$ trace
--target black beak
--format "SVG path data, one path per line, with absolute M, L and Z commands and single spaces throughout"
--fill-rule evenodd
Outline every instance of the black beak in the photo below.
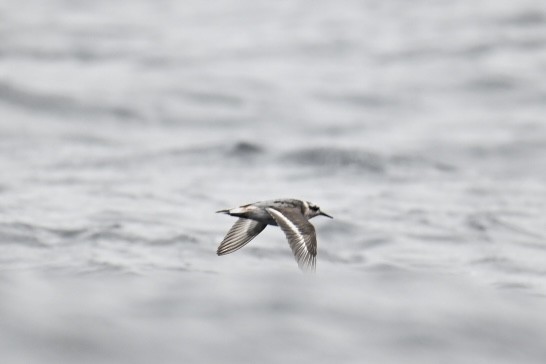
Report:
M 329 218 L 333 219 L 333 217 L 321 211 L 319 214 L 320 215 L 325 216 Z

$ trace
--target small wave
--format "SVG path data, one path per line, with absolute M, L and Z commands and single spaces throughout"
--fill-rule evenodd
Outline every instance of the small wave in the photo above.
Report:
M 37 227 L 29 224 L 23 223 L 0 223 L 0 244 L 4 245 L 9 244 L 24 245 L 34 247 L 44 247 L 47 245 L 37 235 Z
M 332 168 L 354 168 L 376 173 L 381 173 L 385 171 L 385 160 L 378 155 L 370 152 L 335 148 L 310 148 L 288 153 L 282 158 L 288 161 L 307 166 L 318 166 Z
M 263 148 L 256 144 L 244 141 L 240 141 L 231 147 L 230 154 L 238 156 L 248 156 L 260 154 L 264 152 Z
M 129 242 L 132 244 L 137 244 L 153 246 L 167 246 L 179 244 L 197 244 L 198 240 L 195 236 L 185 233 L 179 233 L 175 235 L 158 238 L 152 237 L 147 237 L 137 234 L 129 232 L 123 229 L 121 224 L 112 224 L 110 225 L 87 230 L 86 233 L 79 235 L 81 241 L 86 241 L 97 242 L 101 241 L 116 242 Z
M 322 261 L 337 264 L 344 264 L 361 265 L 365 263 L 366 261 L 365 257 L 361 254 L 357 253 L 351 254 L 346 256 L 342 254 L 337 254 L 327 249 L 321 249 L 319 257 L 319 262 Z
M 78 275 L 93 275 L 99 273 L 109 273 L 109 274 L 117 272 L 118 273 L 130 273 L 130 270 L 125 265 L 118 262 L 114 262 L 103 258 L 98 258 L 96 257 L 89 260 L 88 265 L 82 271 L 78 272 Z
M 463 88 L 467 90 L 480 92 L 487 91 L 507 91 L 515 89 L 518 86 L 516 80 L 512 77 L 496 75 L 483 75 L 477 78 L 472 79 L 467 82 L 463 84 Z
M 206 161 L 216 162 L 220 160 L 224 162 L 250 161 L 254 158 L 265 155 L 265 149 L 257 144 L 244 141 L 220 145 L 216 144 L 203 146 L 197 146 L 186 148 L 176 148 L 163 151 L 152 156 L 148 156 L 148 158 L 175 158 L 177 165 L 185 161 L 192 164 L 199 160 L 201 164 Z
M 471 229 L 481 233 L 486 233 L 491 232 L 496 229 L 499 229 L 528 238 L 543 240 L 545 238 L 539 233 L 528 230 L 513 223 L 505 221 L 491 213 L 483 212 L 473 214 L 467 217 L 467 224 Z
M 104 228 L 99 230 L 94 231 L 84 237 L 84 240 L 93 241 L 112 241 L 127 242 L 129 241 L 133 243 L 145 243 L 148 241 L 141 237 L 121 231 L 117 229 Z
M 424 169 L 435 170 L 441 172 L 451 172 L 456 171 L 456 167 L 452 165 L 442 161 L 438 161 L 426 158 L 427 157 L 412 155 L 394 155 L 390 157 L 389 156 L 388 161 L 389 165 L 393 166 L 398 169 L 402 167 L 409 169 L 418 170 L 426 170 Z
M 56 244 L 66 240 L 72 240 L 84 235 L 87 231 L 85 228 L 57 228 L 47 227 L 25 223 L 16 222 L 14 223 L 6 223 L 0 224 L 0 243 L 24 244 L 26 245 L 38 247 L 44 247 Z
M 112 147 L 118 145 L 106 136 L 97 134 L 84 133 L 70 132 L 72 133 L 67 132 L 60 135 L 60 136 L 64 142 L 75 143 L 82 145 L 87 145 L 91 147 L 98 147 L 96 146 L 105 147 Z
M 234 143 L 218 145 L 202 146 L 181 150 L 177 150 L 175 153 L 179 156 L 192 156 L 192 158 L 196 156 L 200 158 L 205 157 L 213 158 L 215 159 L 219 157 L 230 159 L 243 159 L 246 161 L 250 158 L 259 156 L 265 154 L 266 150 L 258 144 L 245 141 L 239 141 Z
M 180 91 L 176 91 L 176 94 L 184 97 L 187 101 L 199 104 L 204 104 L 216 106 L 230 106 L 237 107 L 243 104 L 244 101 L 243 98 L 236 95 L 232 95 L 228 93 L 213 92 L 209 92 L 205 91 L 201 92 L 197 91 L 182 90 Z
M 140 167 L 144 164 L 167 163 L 171 163 L 179 166 L 186 163 L 191 164 L 222 160 L 227 162 L 241 160 L 247 161 L 252 157 L 263 155 L 265 150 L 258 145 L 243 141 L 232 144 L 217 144 L 167 148 L 161 150 L 145 151 L 118 155 L 112 154 L 102 157 L 85 161 L 75 160 L 68 160 L 53 165 L 57 168 L 95 168 L 120 167 L 125 168 Z M 93 143 L 92 139 L 87 142 Z M 107 145 L 107 140 L 103 143 Z
M 136 55 L 129 50 L 121 50 L 111 51 L 94 49 L 90 47 L 68 48 L 53 48 L 49 47 L 45 48 L 20 46 L 22 45 L 14 46 L 6 45 L 0 50 L 0 54 L 5 58 L 27 59 L 35 61 L 51 61 L 74 60 L 81 62 L 90 62 L 111 61 L 129 58 Z
M 377 174 L 390 174 L 394 176 L 415 174 L 415 172 L 432 171 L 443 173 L 452 172 L 457 168 L 449 164 L 432 160 L 421 156 L 401 155 L 384 156 L 368 151 L 353 149 L 346 149 L 325 147 L 323 148 L 314 148 L 304 149 L 288 153 L 283 156 L 284 159 L 297 164 L 308 166 L 326 167 L 332 169 L 344 169 L 351 168 L 361 171 L 369 172 Z
M 340 103 L 357 107 L 375 107 L 380 108 L 395 104 L 398 102 L 392 99 L 385 96 L 378 95 L 375 93 L 352 93 L 338 94 L 318 93 L 314 96 L 321 101 L 331 102 L 336 103 Z
M 487 266 L 495 269 L 501 272 L 507 273 L 513 276 L 538 276 L 542 277 L 546 275 L 546 270 L 542 265 L 540 266 L 525 263 L 520 260 L 513 259 L 508 257 L 498 256 L 492 256 L 472 261 L 471 264 L 478 266 Z
M 530 284 L 521 282 L 507 281 L 503 282 L 499 282 L 495 284 L 495 286 L 501 289 L 514 290 L 528 290 L 532 288 Z
M 84 115 L 88 117 L 113 117 L 120 120 L 135 119 L 139 120 L 143 118 L 133 110 L 125 107 L 112 105 L 106 106 L 88 104 L 76 99 L 66 96 L 43 93 L 19 88 L 6 83 L 0 83 L 0 100 L 24 109 L 56 114 L 57 115 L 80 116 Z
M 198 239 L 194 236 L 187 234 L 181 233 L 183 234 L 178 234 L 172 237 L 166 238 L 157 239 L 150 241 L 151 244 L 156 245 L 172 245 L 180 243 L 187 243 L 196 244 L 198 243 Z
M 546 21 L 546 14 L 542 11 L 533 11 L 527 10 L 522 12 L 518 12 L 500 20 L 501 25 L 507 24 L 511 25 L 524 26 L 530 26 L 543 25 Z

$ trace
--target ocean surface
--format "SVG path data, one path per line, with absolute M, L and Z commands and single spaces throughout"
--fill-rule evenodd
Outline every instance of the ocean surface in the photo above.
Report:
M 9 0 L 0 2 L 0 362 L 13 364 L 106 363 L 420 363 L 546 363 L 546 8 L 543 1 L 431 1 L 373 0 L 365 1 L 143 0 L 129 1 Z M 284 197 L 313 201 L 335 219 L 315 218 L 319 249 L 316 275 L 301 274 L 281 230 L 271 226 L 241 251 L 218 258 L 215 249 L 236 219 L 213 212 L 251 202 Z

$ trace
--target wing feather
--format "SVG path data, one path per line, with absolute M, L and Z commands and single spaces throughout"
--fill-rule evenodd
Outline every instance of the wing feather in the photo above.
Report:
M 315 230 L 313 226 L 303 215 L 300 210 L 296 208 L 276 209 L 268 207 L 266 210 L 281 228 L 285 234 L 300 269 L 308 271 L 315 271 L 316 267 L 317 243 Z
M 217 255 L 223 255 L 231 253 L 243 247 L 259 234 L 260 232 L 264 230 L 267 225 L 254 220 L 243 218 L 239 218 L 228 232 L 219 246 L 217 250 Z

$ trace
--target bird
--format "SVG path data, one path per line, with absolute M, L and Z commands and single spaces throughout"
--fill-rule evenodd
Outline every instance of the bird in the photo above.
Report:
M 230 229 L 217 249 L 217 255 L 220 256 L 235 252 L 247 244 L 264 230 L 267 225 L 279 226 L 286 236 L 290 247 L 301 270 L 313 272 L 316 270 L 317 242 L 315 229 L 308 219 L 321 215 L 333 219 L 333 217 L 321 211 L 320 207 L 310 202 L 297 199 L 287 198 L 255 202 L 234 208 L 215 211 L 218 213 L 222 213 L 239 218 Z

